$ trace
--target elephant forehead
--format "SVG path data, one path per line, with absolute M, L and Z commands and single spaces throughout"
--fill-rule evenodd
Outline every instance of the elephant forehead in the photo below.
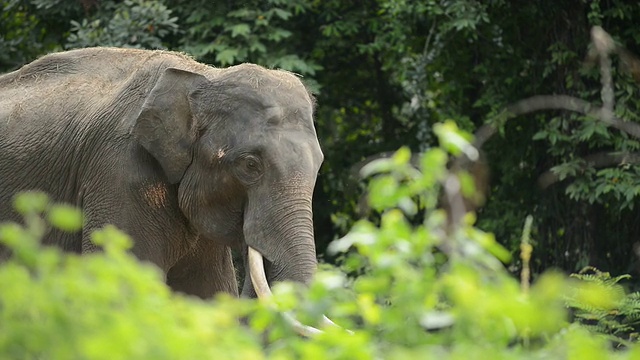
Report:
M 314 134 L 309 133 L 308 131 L 287 129 L 289 130 L 276 130 L 267 135 L 267 147 L 272 155 L 281 161 L 284 168 L 308 168 L 305 170 L 314 173 L 318 170 L 323 160 L 323 155 L 317 139 Z M 285 172 L 291 172 L 287 170 L 282 170 Z
M 265 119 L 267 120 L 266 124 L 272 126 L 287 125 L 299 125 L 305 123 L 311 124 L 313 122 L 310 109 L 306 109 L 303 107 L 273 105 L 266 108 L 264 112 Z
M 253 100 L 266 105 L 278 104 L 284 106 L 295 104 L 295 106 L 307 106 L 312 107 L 313 101 L 312 96 L 299 78 L 292 73 L 281 70 L 269 70 L 254 64 L 241 64 L 222 71 L 223 75 L 217 79 L 215 86 L 223 85 L 222 90 L 237 99 Z M 213 90 L 216 91 L 221 90 L 218 88 Z

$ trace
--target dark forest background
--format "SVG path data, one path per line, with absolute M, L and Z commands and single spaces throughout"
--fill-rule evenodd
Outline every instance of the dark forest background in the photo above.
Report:
M 358 217 L 367 215 L 361 199 L 363 187 L 357 178 L 357 164 L 368 157 L 407 146 L 416 153 L 436 145 L 431 126 L 449 119 L 471 133 L 492 120 L 510 103 L 538 94 L 567 94 L 601 105 L 598 67 L 587 60 L 592 25 L 600 25 L 631 53 L 640 53 L 640 2 L 612 0 L 548 0 L 526 1 L 494 0 L 260 0 L 232 1 L 190 0 L 3 0 L 0 18 L 0 72 L 12 71 L 46 53 L 87 46 L 118 46 L 167 49 L 187 52 L 201 62 L 222 67 L 247 61 L 299 73 L 318 98 L 316 117 L 318 133 L 326 159 L 318 178 L 314 202 L 318 253 L 323 254 L 329 242 L 343 235 Z M 497 240 L 517 255 L 524 218 L 533 214 L 534 272 L 555 266 L 571 273 L 589 264 L 614 273 L 638 274 L 635 246 L 640 243 L 640 186 L 640 141 L 593 118 L 559 111 L 546 111 L 509 120 L 483 148 L 491 174 L 490 191 L 485 206 L 478 211 L 478 228 L 495 233 Z M 638 122 L 640 100 L 635 68 L 614 56 L 615 112 L 621 120 Z

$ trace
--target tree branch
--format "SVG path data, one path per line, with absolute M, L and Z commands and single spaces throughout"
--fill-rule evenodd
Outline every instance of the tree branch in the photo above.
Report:
M 603 107 L 595 107 L 590 103 L 586 101 L 572 96 L 564 95 L 538 95 L 514 103 L 507 106 L 502 115 L 504 118 L 502 122 L 515 117 L 543 110 L 566 110 L 597 118 L 607 125 L 615 128 L 626 133 L 635 138 L 640 140 L 640 125 L 633 122 L 627 122 L 618 118 L 609 110 Z M 485 124 L 476 132 L 474 144 L 478 149 L 498 130 L 494 124 Z
M 617 166 L 627 164 L 640 164 L 640 152 L 632 153 L 618 153 L 600 152 L 598 153 L 591 154 L 581 158 L 584 161 L 584 165 L 580 168 L 583 170 L 589 167 L 598 168 L 602 168 L 615 165 Z M 561 180 L 551 169 L 541 174 L 538 178 L 538 184 L 542 190 Z
M 593 46 L 589 51 L 587 57 L 588 63 L 599 60 L 602 87 L 601 92 L 602 107 L 596 107 L 586 101 L 568 95 L 546 95 L 534 96 L 509 105 L 501 115 L 502 119 L 497 123 L 502 123 L 514 117 L 542 110 L 566 110 L 597 118 L 604 123 L 628 134 L 635 138 L 640 140 L 640 125 L 632 122 L 627 122 L 615 117 L 614 112 L 615 101 L 614 96 L 610 54 L 617 53 L 622 59 L 623 64 L 636 78 L 640 62 L 623 47 L 616 44 L 608 33 L 598 26 L 594 26 L 591 31 L 591 38 Z M 476 133 L 475 146 L 479 148 L 497 131 L 495 125 L 485 123 Z

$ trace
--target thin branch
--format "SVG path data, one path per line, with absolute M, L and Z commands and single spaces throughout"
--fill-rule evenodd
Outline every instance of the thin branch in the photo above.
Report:
M 521 239 L 521 247 L 520 245 L 521 253 L 520 255 L 522 260 L 521 283 L 521 292 L 525 294 L 529 293 L 531 272 L 530 269 L 530 262 L 533 248 L 531 244 L 530 234 L 533 221 L 533 217 L 529 215 L 525 218 L 525 222 Z
M 640 164 L 640 153 L 618 153 L 600 152 L 585 156 L 582 159 L 584 163 L 580 170 L 584 170 L 589 167 L 598 168 L 603 168 L 613 166 L 618 166 L 628 164 Z M 545 189 L 552 185 L 560 180 L 559 176 L 551 170 L 546 171 L 538 177 L 538 184 L 541 189 Z
M 437 23 L 437 21 L 433 21 L 432 25 L 427 36 L 423 50 L 423 52 L 422 56 L 426 58 L 428 55 L 430 51 L 429 51 L 431 40 L 434 34 L 435 34 L 435 30 Z
M 609 110 L 603 107 L 595 107 L 590 103 L 586 101 L 572 96 L 564 95 L 537 95 L 514 103 L 506 107 L 505 111 L 500 116 L 504 117 L 500 123 L 515 117 L 543 110 L 564 110 L 576 112 L 581 114 L 599 119 L 604 123 L 626 133 L 635 138 L 640 140 L 640 125 L 633 122 L 627 122 L 618 118 Z M 496 133 L 497 129 L 494 124 L 485 124 L 476 132 L 475 137 L 474 146 L 480 147 L 492 136 Z

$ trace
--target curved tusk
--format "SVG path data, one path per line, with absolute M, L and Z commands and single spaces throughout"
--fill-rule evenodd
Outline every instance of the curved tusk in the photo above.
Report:
M 248 258 L 251 281 L 258 297 L 263 299 L 272 296 L 272 292 L 266 279 L 266 275 L 264 269 L 263 257 L 259 252 L 251 247 L 248 247 Z M 302 324 L 289 312 L 284 312 L 283 316 L 288 323 L 293 327 L 295 331 L 304 336 L 308 337 L 322 333 L 323 331 L 313 327 Z M 330 326 L 342 328 L 324 315 L 321 321 L 322 326 Z M 346 329 L 349 334 L 353 334 L 353 331 Z
M 269 298 L 272 294 L 270 288 L 266 279 L 266 275 L 264 269 L 263 257 L 259 252 L 251 247 L 248 247 L 248 258 L 250 274 L 251 280 L 255 290 L 259 298 Z
M 326 326 L 340 327 L 340 326 L 334 323 L 334 322 L 324 315 L 323 316 L 321 320 L 321 323 L 323 327 Z
M 263 299 L 272 296 L 272 293 L 268 284 L 264 270 L 263 257 L 259 252 L 248 246 L 248 258 L 251 281 L 259 298 Z M 286 321 L 292 326 L 295 331 L 304 336 L 308 337 L 322 333 L 323 331 L 310 326 L 304 325 L 297 320 L 290 312 L 286 312 L 283 314 Z
M 328 326 L 332 327 L 336 327 L 344 330 L 351 335 L 355 334 L 354 333 L 354 332 L 348 329 L 345 329 L 338 325 L 330 319 L 324 315 L 323 316 L 321 320 L 321 327 L 328 327 Z

